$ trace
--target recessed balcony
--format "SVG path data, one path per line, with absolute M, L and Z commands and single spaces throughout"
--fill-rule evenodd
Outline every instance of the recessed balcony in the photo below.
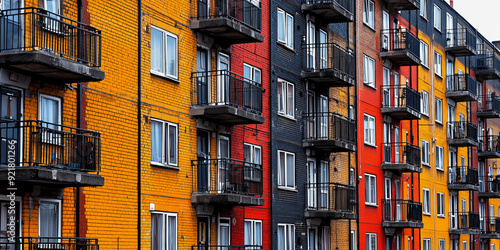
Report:
M 244 206 L 260 206 L 264 205 L 264 199 L 261 197 L 263 193 L 263 177 L 261 165 L 227 158 L 221 159 L 200 159 L 192 161 L 192 166 L 196 173 L 196 178 L 193 178 L 193 192 L 191 196 L 191 202 L 196 205 Z
M 481 80 L 493 80 L 500 79 L 500 60 L 495 54 L 489 53 L 480 53 L 476 58 L 477 62 L 476 63 L 476 70 L 475 70 L 477 78 Z
M 317 112 L 313 113 L 305 113 L 304 116 L 304 131 L 305 133 L 303 143 L 303 147 L 331 153 L 332 152 L 343 152 L 350 151 L 352 152 L 356 150 L 356 146 L 355 125 L 354 121 L 337 113 L 327 112 Z
M 451 99 L 457 102 L 476 101 L 477 99 L 477 87 L 478 85 L 476 80 L 468 74 L 454 74 L 456 75 L 447 76 L 447 88 L 445 93 L 446 97 Z
M 355 59 L 353 53 L 346 49 L 335 43 L 313 43 L 303 45 L 303 55 L 305 55 L 301 74 L 302 78 L 314 83 L 318 85 L 322 85 L 326 87 L 350 87 L 355 85 Z
M 423 228 L 422 217 L 422 203 L 410 200 L 394 199 L 390 200 L 382 200 L 383 208 L 383 221 L 382 226 L 385 228 Z
M 492 176 L 479 176 L 479 188 L 478 197 L 483 198 L 500 198 L 500 176 L 496 176 L 490 175 Z
M 475 235 L 481 233 L 480 228 L 480 218 L 478 212 L 450 212 L 450 225 L 449 232 L 450 234 L 465 235 Z
M 478 100 L 478 104 L 477 117 L 486 119 L 489 118 L 500 118 L 500 98 L 498 97 L 493 93 L 494 94 L 488 95 L 479 96 Z
M 416 10 L 420 8 L 420 0 L 384 0 L 390 9 L 397 11 L 410 10 Z
M 448 169 L 448 190 L 472 190 L 477 191 L 479 190 L 478 175 L 478 171 L 468 166 L 450 166 Z
M 480 219 L 481 226 L 480 224 L 481 229 L 481 233 L 479 236 L 480 239 L 500 239 L 500 217 L 494 217 L 486 216 L 486 217 Z
M 421 173 L 422 170 L 420 157 L 421 155 L 421 151 L 419 147 L 405 142 L 400 142 L 398 143 L 386 143 L 382 144 L 383 151 L 384 155 L 382 164 L 381 165 L 382 170 L 391 171 L 397 173 L 399 176 L 403 173 L 409 173 L 414 172 Z
M 190 26 L 191 30 L 202 32 L 213 37 L 220 43 L 226 45 L 247 43 L 264 42 L 264 37 L 260 34 L 262 22 L 261 17 L 261 5 L 260 1 L 242 0 L 216 0 L 212 2 L 204 0 L 197 0 L 197 16 L 191 19 Z
M 100 133 L 57 124 L 48 123 L 41 121 L 1 121 L 0 126 L 0 137 L 1 141 L 0 152 L 0 165 L 5 167 L 0 169 L 0 181 L 4 181 L 5 187 L 10 177 L 11 166 L 15 169 L 15 184 L 21 186 L 30 186 L 39 185 L 57 187 L 104 186 L 104 178 L 97 174 L 100 170 Z
M 457 57 L 468 56 L 472 56 L 476 55 L 476 47 L 477 39 L 475 35 L 464 28 L 460 29 L 450 29 L 446 30 L 446 37 L 447 41 L 445 51 Z
M 500 137 L 496 135 L 491 135 L 489 136 L 480 136 L 479 138 L 478 157 L 484 159 L 496 158 L 500 158 Z
M 52 83 L 64 83 L 98 81 L 104 80 L 105 73 L 100 69 L 101 63 L 101 31 L 95 28 L 54 13 L 49 12 L 41 8 L 24 8 L 22 9 L 14 9 L 0 10 L 0 16 L 3 21 L 0 24 L 0 66 L 16 72 L 30 76 L 37 79 L 46 80 Z
M 384 59 L 388 59 L 394 64 L 400 66 L 406 66 L 419 65 L 421 64 L 420 55 L 420 43 L 418 38 L 405 28 L 401 28 L 398 29 L 381 30 L 381 51 L 380 56 Z
M 356 192 L 355 187 L 336 183 L 307 183 L 305 188 L 307 193 L 305 216 L 306 218 L 347 219 L 356 219 L 357 217 L 355 212 L 356 198 Z
M 477 126 L 472 123 L 464 121 L 459 121 L 455 122 L 447 122 L 447 141 L 449 146 L 462 147 L 471 147 L 469 146 L 477 147 L 479 144 L 477 138 Z
M 353 11 L 354 9 L 354 0 L 303 0 L 301 8 L 303 11 L 312 13 L 316 18 L 317 21 L 321 20 L 327 23 L 335 23 L 352 22 L 354 19 Z
M 382 105 L 381 112 L 383 115 L 387 115 L 399 120 L 412 120 L 421 118 L 420 109 L 420 93 L 414 89 L 409 86 L 403 85 L 383 85 L 382 88 Z
M 193 72 L 191 78 L 193 86 L 192 99 L 192 104 L 190 112 L 191 116 L 211 121 L 217 124 L 227 125 L 252 124 L 260 124 L 264 123 L 264 118 L 262 115 L 262 96 L 263 90 L 260 84 L 244 77 L 226 70 L 217 70 L 215 71 Z
M 65 237 L 16 237 L 14 241 L 11 243 L 7 237 L 0 237 L 0 249 L 10 249 L 15 250 L 19 249 L 30 250 L 38 250 L 67 249 L 90 250 L 98 250 L 99 248 L 98 239 L 87 238 Z

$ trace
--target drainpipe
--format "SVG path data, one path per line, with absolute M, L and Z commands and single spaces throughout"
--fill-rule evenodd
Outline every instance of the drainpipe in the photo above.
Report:
M 357 1 L 352 1 L 354 2 L 353 15 L 354 19 L 353 24 L 353 29 L 354 49 L 353 51 L 355 60 L 354 61 L 354 76 L 356 80 L 356 83 L 354 87 L 355 96 L 354 97 L 354 119 L 356 131 L 356 135 L 360 131 L 358 128 L 358 113 L 359 101 L 358 96 L 360 95 L 358 86 L 357 63 L 356 64 L 357 56 L 357 45 L 358 41 L 356 37 L 357 35 L 357 31 L 358 27 L 357 22 L 357 10 L 358 6 Z M 356 211 L 357 215 L 356 224 L 356 232 L 357 238 L 356 245 L 356 249 L 360 249 L 360 240 L 359 203 L 359 175 L 358 171 L 360 167 L 359 164 L 359 159 L 360 149 L 355 154 L 355 173 L 354 180 L 356 187 Z M 356 143 L 358 150 L 359 148 L 359 139 Z
M 138 110 L 137 114 L 138 128 L 138 138 L 137 159 L 138 157 L 137 166 L 137 173 L 138 179 L 137 188 L 138 192 L 137 197 L 138 208 L 137 227 L 137 232 L 138 236 L 137 238 L 138 250 L 140 250 L 141 246 L 141 159 L 141 125 L 142 109 L 141 77 L 142 63 L 141 65 L 142 55 L 141 47 L 142 35 L 142 0 L 138 0 L 138 14 L 137 18 L 138 24 L 138 48 L 137 46 L 138 54 Z
M 76 237 L 81 237 L 81 208 L 80 209 L 81 203 L 81 188 L 77 186 L 76 191 L 76 212 L 75 210 L 76 216 Z M 77 128 L 80 129 L 82 128 L 82 117 L 81 119 L 82 113 L 82 86 L 81 88 L 82 83 L 78 81 L 77 86 Z M 77 0 L 78 16 L 78 22 L 82 22 L 83 15 L 82 13 L 83 9 L 83 5 L 82 0 Z M 81 48 L 80 31 L 78 31 L 77 48 L 77 54 L 79 58 L 81 52 Z

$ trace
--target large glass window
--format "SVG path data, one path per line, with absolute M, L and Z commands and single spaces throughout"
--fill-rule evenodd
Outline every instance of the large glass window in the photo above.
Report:
M 253 247 L 248 247 L 245 249 L 261 249 L 262 247 L 262 221 L 260 220 L 250 220 L 246 219 L 244 223 L 244 229 L 245 245 L 251 246 Z
M 374 2 L 371 0 L 363 0 L 363 22 L 367 25 L 372 28 L 374 28 Z
M 292 49 L 293 49 L 293 37 L 294 39 L 293 31 L 294 33 L 293 23 L 294 23 L 292 15 L 280 9 L 278 9 L 278 21 L 277 19 L 278 27 L 278 42 Z
M 278 226 L 278 250 L 295 250 L 295 225 L 293 224 L 283 224 L 279 223 Z
M 364 71 L 364 84 L 365 84 L 371 87 L 375 88 L 375 61 L 371 58 L 365 55 L 363 56 L 364 60 L 364 65 L 363 63 Z
M 441 31 L 442 24 L 441 21 L 441 9 L 436 5 L 434 5 L 434 28 L 435 28 L 440 31 Z
M 279 79 L 278 80 L 278 114 L 291 118 L 294 118 L 295 101 L 294 86 L 293 84 L 283 80 Z
M 376 197 L 376 176 L 371 174 L 365 174 L 365 204 L 370 205 L 375 205 L 377 204 Z
M 61 213 L 60 209 L 61 204 L 59 200 L 40 200 L 39 207 L 39 237 L 60 237 L 61 231 L 60 232 L 61 222 Z M 51 239 L 47 242 L 57 242 L 57 239 Z
M 364 143 L 369 145 L 374 146 L 376 145 L 375 134 L 375 118 L 372 116 L 365 114 L 364 115 Z
M 178 125 L 176 124 L 154 119 L 151 119 L 151 162 L 154 163 L 163 165 L 178 166 Z
M 171 213 L 155 212 L 150 215 L 152 215 L 151 224 L 151 250 L 177 250 L 177 213 Z
M 151 28 L 151 72 L 158 75 L 169 77 L 176 79 L 178 78 L 178 40 L 177 36 L 173 34 L 153 26 Z
M 295 154 L 283 151 L 278 150 L 278 186 L 284 187 L 291 188 L 295 189 Z

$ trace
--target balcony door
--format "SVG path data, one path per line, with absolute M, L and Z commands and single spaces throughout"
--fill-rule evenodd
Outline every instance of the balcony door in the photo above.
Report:
M 197 158 L 198 162 L 197 167 L 197 186 L 198 192 L 209 192 L 210 190 L 210 148 L 210 135 L 209 137 L 210 132 L 198 130 L 197 133 Z
M 400 84 L 400 77 L 399 73 L 398 73 L 394 71 L 393 73 L 394 75 L 394 107 L 399 107 L 399 92 L 402 91 L 399 86 Z
M 399 127 L 397 126 L 395 126 L 394 131 L 394 135 L 395 153 L 395 163 L 398 164 L 400 163 L 400 147 L 401 149 L 400 140 L 400 134 Z
M 457 229 L 458 227 L 458 223 L 457 219 L 458 215 L 458 197 L 456 193 L 450 193 L 450 228 L 453 229 Z
M 448 138 L 456 138 L 455 131 L 455 123 L 454 125 L 455 117 L 455 106 L 450 104 L 448 104 Z
M 318 189 L 317 176 L 316 162 L 315 159 L 309 159 L 307 160 L 308 186 L 309 186 L 308 191 L 308 207 L 312 209 L 318 209 L 317 204 L 317 193 Z
M 320 187 L 319 192 L 319 207 L 323 209 L 328 209 L 329 193 L 329 183 L 328 166 L 328 162 L 326 161 L 320 161 L 319 182 Z
M 479 192 L 485 192 L 485 182 L 484 184 L 485 173 L 484 162 L 480 162 L 482 161 L 478 162 L 478 174 Z
M 389 23 L 389 13 L 385 11 L 383 11 L 382 27 L 384 34 L 383 32 L 382 44 L 382 48 L 384 51 L 388 51 L 389 49 L 390 33 L 389 28 L 390 30 Z
M 320 55 L 320 63 L 319 67 L 320 69 L 324 69 L 328 68 L 328 47 L 327 45 L 328 41 L 327 36 L 327 32 L 320 30 L 319 37 Z
M 19 10 L 14 10 L 22 8 L 22 0 L 4 0 L 0 2 L 0 10 L 11 10 L 5 13 L 7 14 L 0 17 L 0 51 L 3 52 L 18 50 L 23 48 L 24 35 L 23 28 L 23 15 L 21 15 Z
M 230 69 L 230 60 L 229 56 L 223 53 L 219 53 L 218 60 L 218 77 L 217 82 L 218 84 L 217 89 L 218 89 L 217 93 L 218 103 L 223 104 L 229 104 L 231 100 L 230 91 L 230 73 L 229 75 Z
M 227 175 L 231 172 L 231 166 L 229 161 L 230 155 L 230 144 L 229 137 L 223 135 L 219 135 L 218 146 L 218 187 L 220 192 L 224 192 L 227 190 L 231 177 Z
M 454 44 L 454 39 L 453 20 L 453 16 L 449 13 L 447 13 L 447 16 L 446 21 L 447 19 L 446 27 L 447 37 L 446 35 L 447 41 L 447 47 L 456 45 L 455 46 L 458 44 Z
M 479 213 L 480 229 L 481 231 L 485 231 L 486 230 L 485 221 L 485 203 L 483 202 L 479 202 Z
M 396 221 L 401 221 L 402 219 L 402 206 L 400 201 L 401 199 L 401 193 L 400 180 L 396 180 L 394 181 L 395 185 L 395 198 L 397 202 L 396 203 Z
M 197 54 L 197 105 L 205 105 L 211 102 L 209 92 L 210 94 L 210 86 L 209 81 L 210 79 L 208 63 L 208 54 L 206 50 L 202 49 L 198 49 Z
M 385 207 L 384 207 L 386 218 L 384 219 L 392 221 L 394 218 L 393 219 L 392 200 L 391 202 L 392 196 L 392 183 L 390 178 L 385 178 L 384 185 L 384 197 L 386 202 L 385 203 Z
M 10 201 L 6 200 L 1 200 L 0 203 L 0 246 L 5 247 L 4 249 L 18 250 L 21 249 L 19 245 L 15 246 L 14 244 L 8 244 L 8 238 L 12 236 L 9 232 L 8 224 L 12 222 L 11 219 L 14 218 L 15 228 L 15 236 L 18 237 L 21 235 L 20 218 L 21 218 L 20 209 L 20 198 L 16 196 L 15 205 L 15 209 L 11 211 L 9 210 L 10 205 Z
M 308 21 L 307 26 L 307 41 L 306 41 L 308 46 L 307 53 L 307 62 L 308 68 L 312 69 L 316 69 L 316 56 L 315 52 L 316 48 L 316 39 L 315 34 L 316 36 L 315 28 L 315 24 L 310 21 Z
M 226 218 L 221 217 L 220 219 L 219 217 L 218 239 L 218 245 L 221 246 L 230 246 L 230 228 L 231 222 L 230 218 Z M 219 246 L 218 250 L 225 250 L 228 248 L 220 247 Z
M 0 88 L 1 97 L 0 104 L 0 166 L 6 166 L 10 157 L 14 157 L 16 165 L 19 165 L 20 154 L 21 150 L 21 131 L 19 128 L 21 116 L 21 92 L 5 88 Z
M 308 250 L 318 250 L 318 228 L 314 227 L 310 227 L 312 228 L 308 228 Z
M 319 115 L 316 113 L 315 104 L 315 93 L 311 91 L 308 91 L 307 106 L 307 112 L 309 116 L 308 117 L 306 121 L 307 131 L 307 138 L 312 139 L 317 139 L 316 132 L 316 120 Z
M 391 138 L 390 124 L 388 123 L 384 123 L 384 162 L 388 163 L 392 163 L 391 148 Z
M 446 62 L 447 62 L 446 66 L 447 76 L 446 80 L 447 86 L 447 90 L 454 91 L 458 91 L 456 83 L 454 81 L 454 76 L 453 78 L 454 72 L 454 64 L 452 59 L 447 59 Z
M 391 97 L 390 93 L 391 91 L 391 87 L 390 70 L 388 69 L 389 68 L 383 67 L 383 106 L 387 107 L 391 107 Z M 395 93 L 397 90 L 398 89 L 394 89 Z
M 325 96 L 321 95 L 318 99 L 318 106 L 317 111 L 318 109 L 318 114 L 320 114 L 318 126 L 319 133 L 319 137 L 323 139 L 327 139 L 329 138 L 328 131 L 328 121 L 329 117 L 328 108 L 328 98 Z M 339 127 L 339 124 L 335 124 L 335 126 Z M 337 127 L 336 131 L 340 132 Z
M 197 250 L 208 250 L 208 246 L 210 245 L 209 235 L 210 229 L 210 217 L 206 216 L 202 216 L 204 217 L 198 217 L 198 246 Z

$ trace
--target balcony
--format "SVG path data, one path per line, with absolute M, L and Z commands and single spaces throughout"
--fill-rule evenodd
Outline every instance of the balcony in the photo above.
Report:
M 99 248 L 98 240 L 89 238 L 51 237 L 19 237 L 15 238 L 14 242 L 10 242 L 8 237 L 0 237 L 0 249 L 7 249 L 42 250 L 65 249 L 92 250 L 98 250 Z
M 479 188 L 478 197 L 483 198 L 500 198 L 500 176 L 479 176 Z
M 355 211 L 356 199 L 356 192 L 355 187 L 336 183 L 307 183 L 305 188 L 306 192 L 306 198 L 307 206 L 305 212 L 305 217 L 308 218 L 344 219 L 356 219 L 357 216 Z
M 490 95 L 479 96 L 478 100 L 478 104 L 477 117 L 486 119 L 487 118 L 500 118 L 500 98 L 498 97 L 493 93 L 494 94 Z
M 478 171 L 469 166 L 450 166 L 448 169 L 448 190 L 472 190 L 477 191 L 479 190 L 478 175 Z
M 472 235 L 481 233 L 480 228 L 480 218 L 478 212 L 450 212 L 450 223 L 449 234 L 465 234 Z
M 263 177 L 261 165 L 251 163 L 237 160 L 224 158 L 225 159 L 200 159 L 192 161 L 193 171 L 193 176 L 197 177 L 193 179 L 193 192 L 191 198 L 191 202 L 197 205 L 199 204 L 229 206 L 260 206 L 264 205 L 264 199 L 261 197 L 263 193 L 263 184 L 262 179 Z
M 420 93 L 409 86 L 401 85 L 383 85 L 382 88 L 382 105 L 381 112 L 383 115 L 387 115 L 399 120 L 408 120 L 419 119 L 421 118 L 420 109 Z
M 381 30 L 381 58 L 390 60 L 394 64 L 400 66 L 405 66 L 420 65 L 421 62 L 420 57 L 420 44 L 419 40 L 410 31 L 405 28 L 401 28 L 399 29 Z
M 354 121 L 337 113 L 327 112 L 317 112 L 313 113 L 305 113 L 304 116 L 304 131 L 305 133 L 303 143 L 303 147 L 310 148 L 330 153 L 333 152 L 337 152 L 356 151 L 356 130 Z
M 500 239 L 500 217 L 490 217 L 488 216 L 481 219 L 481 233 L 479 236 L 480 239 Z
M 422 203 L 410 200 L 393 199 L 391 200 L 382 200 L 383 208 L 383 221 L 382 226 L 385 228 L 423 228 L 422 217 Z
M 480 136 L 479 138 L 478 157 L 483 159 L 496 158 L 500 158 L 500 137 L 499 137 L 495 135 L 492 135 L 488 136 Z
M 0 66 L 35 78 L 49 81 L 53 83 L 64 83 L 98 81 L 104 80 L 105 73 L 99 68 L 101 64 L 101 31 L 63 16 L 52 13 L 40 8 L 24 8 L 17 9 L 0 10 Z
M 260 245 L 210 245 L 200 244 L 191 247 L 191 250 L 249 250 L 247 249 L 256 250 L 261 250 L 264 248 Z
M 421 173 L 422 169 L 420 155 L 421 157 L 421 151 L 419 147 L 406 142 L 400 142 L 396 143 L 386 143 L 382 144 L 383 150 L 383 161 L 381 165 L 382 170 L 395 172 L 399 175 L 406 172 L 414 172 Z
M 472 56 L 476 55 L 476 46 L 477 40 L 476 35 L 463 28 L 461 29 L 448 29 L 446 32 L 447 43 L 446 46 L 445 51 L 457 57 L 466 56 Z
M 0 166 L 15 166 L 15 176 L 16 184 L 29 186 L 40 185 L 58 187 L 104 186 L 104 177 L 91 173 L 100 171 L 100 133 L 57 124 L 48 123 L 41 121 L 2 121 L 0 125 Z M 5 181 L 5 186 L 9 178 L 9 169 L 0 167 L 0 181 Z
M 305 56 L 301 74 L 302 78 L 323 86 L 326 87 L 350 87 L 355 85 L 355 59 L 353 54 L 344 48 L 335 43 L 314 43 L 303 45 L 303 52 Z
M 476 75 L 478 79 L 485 80 L 491 80 L 500 79 L 500 60 L 494 55 L 496 54 L 480 54 L 475 58 L 477 59 L 476 70 Z
M 202 0 L 197 0 L 197 16 L 191 20 L 190 27 L 192 30 L 202 32 L 213 37 L 219 42 L 227 46 L 233 44 L 264 42 L 264 37 L 260 34 L 261 30 L 261 4 L 259 1 L 243 0 L 215 0 L 212 7 L 207 5 L 211 1 Z
M 191 116 L 211 121 L 218 124 L 228 125 L 251 124 L 260 124 L 264 123 L 264 118 L 262 115 L 262 96 L 263 90 L 260 84 L 251 80 L 226 70 L 216 70 L 218 71 L 193 72 L 191 78 L 193 86 L 192 101 L 193 104 L 190 111 Z
M 303 0 L 301 8 L 303 12 L 309 12 L 313 14 L 318 19 L 322 20 L 326 23 L 335 23 L 352 22 L 354 19 L 353 13 L 354 7 L 354 0 Z
M 451 99 L 457 102 L 472 101 L 477 101 L 477 85 L 478 87 L 477 81 L 468 74 L 454 74 L 456 75 L 447 76 L 447 88 L 445 93 L 446 97 Z
M 410 10 L 415 10 L 419 9 L 420 5 L 420 0 L 384 0 L 389 8 L 395 11 Z
M 477 133 L 477 126 L 469 122 L 463 121 L 456 122 L 447 122 L 447 141 L 449 146 L 463 147 L 467 147 L 471 146 L 476 147 L 478 146 Z

